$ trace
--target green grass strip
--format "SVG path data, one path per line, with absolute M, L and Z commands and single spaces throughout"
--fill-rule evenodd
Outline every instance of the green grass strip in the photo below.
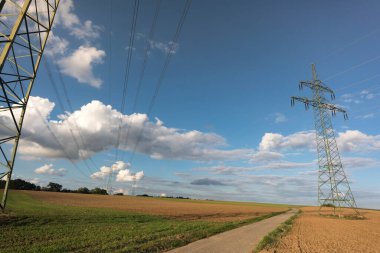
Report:
M 284 222 L 278 227 L 274 230 L 265 236 L 259 243 L 256 248 L 256 249 L 252 252 L 257 253 L 265 249 L 268 249 L 276 247 L 280 241 L 280 239 L 284 236 L 291 230 L 294 220 L 300 215 L 301 211 L 299 209 L 299 211 Z

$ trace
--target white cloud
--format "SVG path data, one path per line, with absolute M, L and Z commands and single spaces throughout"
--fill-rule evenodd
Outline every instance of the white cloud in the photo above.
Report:
M 105 178 L 112 173 L 117 172 L 119 173 L 121 171 L 128 171 L 130 170 L 126 169 L 130 167 L 130 163 L 126 163 L 122 161 L 118 161 L 115 163 L 110 167 L 106 166 L 102 166 L 100 169 L 100 171 L 93 173 L 91 176 L 92 179 L 103 179 Z
M 105 52 L 94 47 L 82 46 L 75 50 L 72 54 L 57 61 L 61 71 L 65 74 L 74 78 L 81 83 L 85 83 L 97 88 L 101 87 L 102 80 L 94 76 L 93 69 L 94 65 L 102 63 L 105 56 Z
M 175 42 L 170 41 L 167 43 L 156 41 L 151 40 L 149 41 L 151 50 L 156 50 L 160 51 L 164 53 L 169 53 L 174 54 L 178 51 L 178 47 L 179 47 L 178 43 L 173 43 Z
M 61 177 L 65 175 L 67 171 L 63 168 L 55 169 L 53 168 L 53 164 L 46 164 L 42 166 L 36 169 L 35 168 L 35 173 L 40 174 L 51 175 L 55 176 L 59 176 Z
M 259 145 L 259 150 L 264 151 L 282 150 L 289 149 L 313 149 L 315 142 L 315 135 L 314 131 L 302 131 L 286 136 L 276 133 L 265 133 Z
M 368 113 L 370 114 L 361 115 L 356 117 L 356 118 L 361 119 L 370 119 L 375 117 L 375 114 L 373 113 Z
M 136 152 L 148 155 L 154 159 L 191 160 L 204 161 L 249 159 L 254 152 L 250 149 L 226 149 L 227 145 L 226 140 L 221 136 L 214 133 L 205 133 L 195 130 L 187 131 L 165 126 L 163 122 L 158 123 L 150 121 L 146 114 L 138 114 L 124 115 L 109 106 L 95 100 L 83 106 L 79 110 L 59 116 L 59 120 L 48 120 L 55 105 L 47 99 L 31 96 L 24 123 L 23 135 L 20 141 L 19 154 L 23 156 L 39 158 L 65 158 L 69 156 L 72 160 L 85 159 L 96 153 L 115 148 L 117 142 L 120 121 L 121 136 L 119 148 L 128 151 L 134 150 L 137 143 Z M 3 125 L 12 125 L 11 116 L 6 112 L 0 112 L 0 120 Z M 44 120 L 57 138 L 58 143 L 47 130 Z M 5 128 L 0 128 L 0 135 L 10 134 Z M 71 131 L 78 141 L 79 149 L 72 137 Z M 78 129 L 82 135 L 79 139 Z M 75 125 L 79 128 L 71 128 Z M 63 152 L 61 145 L 65 148 Z
M 118 161 L 110 167 L 106 166 L 102 166 L 99 171 L 92 174 L 91 177 L 93 179 L 104 179 L 112 173 L 116 173 L 116 182 L 130 182 L 134 181 L 136 182 L 141 180 L 144 176 L 144 172 L 142 171 L 136 173 L 132 173 L 129 168 L 131 167 L 130 163 L 126 163 L 122 161 Z
M 69 43 L 67 40 L 55 35 L 53 32 L 50 32 L 49 37 L 47 41 L 46 50 L 45 48 L 44 54 L 51 57 L 56 57 L 64 55 L 67 51 L 69 44 Z
M 284 114 L 280 113 L 275 113 L 275 117 L 274 122 L 276 123 L 280 123 L 287 122 L 288 119 L 287 118 Z
M 83 40 L 90 39 L 94 39 L 99 37 L 101 28 L 98 26 L 94 25 L 92 21 L 88 20 L 86 20 L 82 26 L 75 26 L 72 28 L 71 29 L 70 34 L 74 36 L 79 39 L 85 39 Z
M 276 133 L 265 133 L 259 145 L 259 151 L 265 151 L 270 152 L 274 151 L 299 150 L 306 150 L 310 151 L 315 150 L 315 131 L 302 131 L 286 136 Z M 341 151 L 346 152 L 366 152 L 380 150 L 380 135 L 368 135 L 358 130 L 345 130 L 347 131 L 338 133 L 336 140 L 337 140 L 338 147 Z M 260 152 L 256 155 L 260 156 Z
M 347 130 L 346 132 L 340 133 L 339 132 L 339 136 L 337 140 L 340 150 L 347 152 L 366 152 L 371 151 L 380 150 L 380 135 L 369 135 L 365 134 L 358 130 Z
M 244 172 L 252 171 L 271 170 L 297 169 L 302 168 L 307 169 L 314 168 L 317 166 L 314 162 L 308 163 L 296 162 L 284 161 L 280 161 L 278 162 L 273 162 L 251 167 L 228 166 L 221 165 L 208 167 L 202 167 L 194 168 L 194 170 L 201 171 L 207 171 L 216 174 L 234 174 Z
M 263 151 L 258 151 L 257 153 L 253 154 L 251 159 L 250 162 L 267 162 L 275 160 L 279 160 L 283 158 L 285 156 L 282 154 L 277 152 Z
M 119 182 L 131 182 L 135 181 L 136 182 L 141 180 L 144 176 L 144 172 L 142 171 L 138 172 L 134 174 L 129 170 L 120 170 L 117 175 L 116 177 L 116 181 Z
M 94 25 L 92 21 L 88 20 L 81 22 L 80 18 L 74 13 L 74 2 L 71 0 L 64 0 L 66 1 L 61 1 L 58 10 L 55 22 L 55 25 L 61 25 L 70 32 L 70 34 L 74 36 L 78 39 L 81 39 L 86 41 L 89 39 L 94 39 L 99 37 L 100 33 L 100 26 Z
M 380 165 L 380 161 L 372 158 L 364 157 L 344 157 L 343 156 L 342 161 L 344 168 L 351 168 L 355 169 L 366 168 L 378 168 Z

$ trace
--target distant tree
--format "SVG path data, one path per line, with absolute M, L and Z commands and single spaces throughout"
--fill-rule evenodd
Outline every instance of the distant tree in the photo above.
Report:
M 66 188 L 64 188 L 60 191 L 63 192 L 67 193 L 76 192 L 75 190 L 71 190 Z
M 80 193 L 85 194 L 89 194 L 90 192 L 90 190 L 86 187 L 80 187 L 82 188 L 78 188 L 77 192 Z
M 102 189 L 97 187 L 93 189 L 89 192 L 92 194 L 94 194 L 107 195 L 107 191 L 104 189 Z
M 116 193 L 113 195 L 119 196 L 123 196 L 125 194 L 121 193 Z
M 60 192 L 62 188 L 62 185 L 58 184 L 59 183 L 49 182 L 49 184 L 47 186 L 47 190 L 50 191 L 56 192 Z
M 16 180 L 11 180 L 9 184 L 9 188 L 11 189 L 26 190 L 36 190 L 37 186 L 34 184 L 21 179 L 14 179 Z M 0 183 L 0 188 L 4 188 L 5 186 L 5 181 L 1 180 Z

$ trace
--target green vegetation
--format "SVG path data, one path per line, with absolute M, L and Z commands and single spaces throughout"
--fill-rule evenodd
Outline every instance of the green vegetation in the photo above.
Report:
M 300 209 L 297 213 L 284 222 L 278 227 L 263 238 L 259 243 L 256 248 L 253 252 L 257 253 L 264 249 L 268 249 L 277 246 L 281 238 L 287 234 L 291 229 L 294 221 L 298 216 L 301 212 Z
M 12 191 L 9 196 L 8 214 L 0 215 L 0 226 L 1 232 L 0 243 L 0 252 L 161 252 L 173 248 L 181 246 L 193 241 L 246 224 L 258 221 L 279 214 L 274 213 L 248 220 L 231 222 L 185 221 L 159 216 L 148 215 L 108 209 L 61 206 L 44 203 L 36 200 L 24 193 Z

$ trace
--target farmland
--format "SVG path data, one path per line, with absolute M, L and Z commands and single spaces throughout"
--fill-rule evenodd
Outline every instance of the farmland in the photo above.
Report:
M 126 252 L 161 252 L 184 245 L 193 241 L 274 215 L 273 213 L 287 210 L 288 206 L 250 203 L 164 199 L 120 196 L 99 196 L 79 194 L 23 191 L 11 191 L 8 209 L 9 215 L 1 215 L 1 252 L 74 252 L 103 251 Z
M 261 252 L 300 252 L 380 252 L 380 211 L 370 210 L 360 210 L 361 214 L 364 215 L 365 219 L 341 219 L 330 217 L 319 216 L 317 207 L 304 207 L 300 216 L 294 221 L 294 225 L 289 234 L 282 238 L 278 245 L 273 249 Z

